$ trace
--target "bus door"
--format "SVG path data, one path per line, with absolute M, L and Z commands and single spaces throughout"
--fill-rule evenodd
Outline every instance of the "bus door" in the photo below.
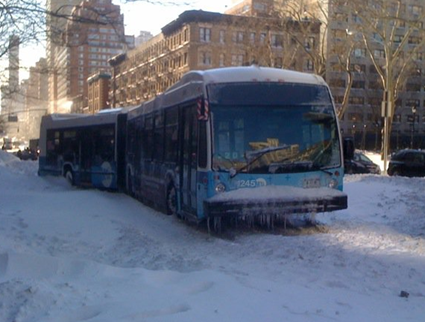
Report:
M 182 210 L 196 215 L 197 201 L 197 186 L 196 182 L 197 176 L 197 146 L 198 138 L 197 127 L 198 123 L 197 116 L 196 105 L 188 106 L 183 107 L 182 116 L 182 128 L 183 132 L 181 144 L 182 144 L 181 149 L 179 167 L 183 171 L 180 171 L 181 202 Z

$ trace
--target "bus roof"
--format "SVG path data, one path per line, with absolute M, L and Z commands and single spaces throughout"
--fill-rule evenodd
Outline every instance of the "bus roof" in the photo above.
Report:
M 289 70 L 265 67 L 261 67 L 253 65 L 248 67 L 228 67 L 201 71 L 199 70 L 190 71 L 184 75 L 180 80 L 165 91 L 149 101 L 143 102 L 140 106 L 131 108 L 128 114 L 129 119 L 151 112 L 155 110 L 170 106 L 199 97 L 204 93 L 205 87 L 210 84 L 261 82 L 293 83 L 319 85 L 328 86 L 323 78 L 317 75 Z
M 248 67 L 233 67 L 213 69 L 202 71 L 191 71 L 184 75 L 181 80 L 167 90 L 167 91 L 171 91 L 190 82 L 202 82 L 206 85 L 213 83 L 253 82 L 283 82 L 308 84 L 327 85 L 323 78 L 317 75 L 289 70 L 265 67 L 261 67 L 253 65 Z

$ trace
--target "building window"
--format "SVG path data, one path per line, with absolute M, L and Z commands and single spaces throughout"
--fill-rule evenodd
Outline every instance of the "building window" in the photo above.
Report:
M 274 34 L 271 37 L 271 44 L 274 48 L 275 47 L 281 48 L 283 46 L 283 42 L 282 35 Z
M 420 101 L 415 99 L 408 99 L 407 101 L 406 99 L 406 103 L 405 106 L 409 108 L 414 107 L 412 106 L 419 107 Z
M 314 67 L 314 65 L 312 61 L 313 60 L 307 59 L 306 62 L 305 69 L 308 71 L 313 71 Z
M 373 54 L 375 58 L 385 58 L 385 51 L 383 50 L 374 50 Z
M 242 66 L 243 64 L 244 59 L 244 55 L 242 54 L 233 54 L 232 57 L 231 65 L 234 66 Z
M 223 44 L 225 43 L 225 30 L 220 30 L 219 35 L 219 42 Z
M 250 43 L 252 44 L 256 43 L 255 42 L 256 33 L 255 32 L 251 32 L 250 35 Z
M 308 37 L 304 42 L 304 46 L 307 51 L 309 51 L 313 49 L 314 49 L 315 45 L 315 38 L 313 37 Z
M 183 41 L 186 42 L 189 40 L 188 35 L 188 29 L 186 28 L 183 32 Z
M 209 28 L 201 27 L 200 30 L 200 41 L 203 42 L 210 42 L 211 38 L 211 29 Z
M 211 53 L 207 52 L 201 52 L 200 55 L 200 65 L 206 65 L 208 66 L 212 64 Z
M 409 5 L 408 8 L 409 13 L 415 15 L 421 15 L 422 13 L 422 8 L 421 6 L 413 5 Z
M 362 20 L 357 14 L 353 14 L 352 17 L 353 22 L 359 24 L 363 23 L 362 22 Z
M 411 44 L 416 45 L 421 43 L 422 41 L 421 37 L 414 36 L 410 36 L 408 40 L 408 43 Z
M 220 67 L 224 67 L 225 65 L 225 54 L 221 53 L 223 54 L 220 54 L 219 59 L 219 65 Z
M 350 67 L 350 71 L 356 72 L 358 73 L 362 73 L 360 72 L 365 73 L 366 71 L 366 65 L 362 64 L 351 64 Z
M 238 31 L 233 33 L 232 39 L 234 43 L 242 43 L 244 39 L 244 33 L 242 31 Z
M 366 57 L 366 49 L 362 48 L 355 48 L 353 52 L 355 57 Z

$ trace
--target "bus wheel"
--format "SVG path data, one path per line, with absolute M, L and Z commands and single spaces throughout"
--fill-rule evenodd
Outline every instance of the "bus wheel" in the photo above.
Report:
M 176 215 L 177 217 L 177 197 L 176 190 L 173 184 L 172 184 L 168 187 L 167 192 L 167 197 L 166 201 L 167 215 Z
M 64 176 L 65 176 L 66 180 L 70 183 L 69 184 L 73 186 L 75 184 L 74 180 L 74 176 L 72 171 L 71 169 L 67 169 Z

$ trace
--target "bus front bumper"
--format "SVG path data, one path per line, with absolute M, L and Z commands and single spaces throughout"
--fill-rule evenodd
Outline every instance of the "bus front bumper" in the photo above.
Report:
M 307 189 L 287 187 L 264 187 L 253 189 L 242 189 L 230 192 L 226 192 L 204 201 L 204 207 L 206 218 L 223 217 L 237 217 L 269 215 L 280 215 L 303 214 L 323 212 L 328 212 L 345 209 L 347 208 L 347 195 L 341 191 L 328 188 L 321 188 Z

